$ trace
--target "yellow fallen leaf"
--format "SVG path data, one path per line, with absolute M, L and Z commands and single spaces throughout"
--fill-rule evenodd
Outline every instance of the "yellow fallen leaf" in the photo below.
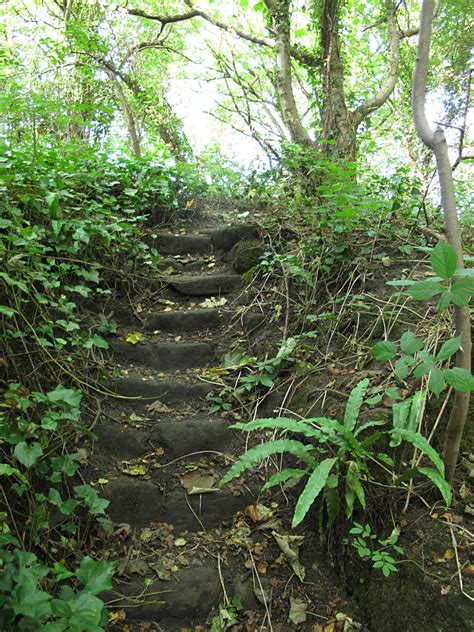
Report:
M 143 333 L 139 332 L 133 332 L 135 333 L 128 334 L 126 338 L 126 342 L 134 345 L 144 340 L 145 337 Z
M 142 476 L 146 475 L 147 471 L 146 469 L 147 468 L 142 465 L 137 465 L 129 468 L 125 468 L 121 470 L 124 473 L 133 476 Z
M 99 478 L 97 481 L 98 484 L 102 484 L 103 485 L 108 484 L 109 480 L 106 478 Z

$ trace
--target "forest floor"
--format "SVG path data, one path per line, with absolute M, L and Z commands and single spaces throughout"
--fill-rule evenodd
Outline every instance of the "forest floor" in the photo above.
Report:
M 115 527 L 111 533 L 99 529 L 92 538 L 95 555 L 115 562 L 114 590 L 105 596 L 110 613 L 110 629 L 124 630 L 203 631 L 305 630 L 313 632 L 396 631 L 428 630 L 423 614 L 411 616 L 399 627 L 380 618 L 391 615 L 376 613 L 376 596 L 386 589 L 367 575 L 360 561 L 334 553 L 343 542 L 322 542 L 314 514 L 296 532 L 290 528 L 293 509 L 292 491 L 278 488 L 262 494 L 259 489 L 276 463 L 268 463 L 267 471 L 255 469 L 221 489 L 218 481 L 247 446 L 245 437 L 229 428 L 230 424 L 256 416 L 278 414 L 282 409 L 281 397 L 262 399 L 254 409 L 209 414 L 209 393 L 215 389 L 222 357 L 239 344 L 249 349 L 268 349 L 282 333 L 269 323 L 255 298 L 258 289 L 245 285 L 232 266 L 231 249 L 243 239 L 256 240 L 257 233 L 253 225 L 223 226 L 212 216 L 204 216 L 190 226 L 179 223 L 150 237 L 163 257 L 163 277 L 150 285 L 140 302 L 132 303 L 118 291 L 106 308 L 119 320 L 119 329 L 110 342 L 113 353 L 109 368 L 116 377 L 107 385 L 111 396 L 102 399 L 90 429 L 98 436 L 98 443 L 84 445 L 84 476 L 110 503 L 108 511 Z M 464 566 L 469 547 L 464 535 L 466 516 L 457 511 L 445 513 L 418 507 L 404 519 L 412 549 L 428 555 L 404 589 L 386 583 L 394 594 L 385 598 L 386 609 L 393 608 L 393 599 L 420 598 L 411 586 L 431 573 L 437 584 L 432 593 L 449 595 L 457 571 L 449 529 L 455 529 Z M 336 396 L 332 406 L 338 407 L 338 378 L 345 375 L 345 387 L 360 378 L 359 370 L 343 370 L 334 359 L 325 366 Z

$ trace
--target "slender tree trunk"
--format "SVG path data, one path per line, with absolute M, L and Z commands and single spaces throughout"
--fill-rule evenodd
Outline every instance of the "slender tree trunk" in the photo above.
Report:
M 289 132 L 292 142 L 308 146 L 314 146 L 314 143 L 302 123 L 298 110 L 293 90 L 290 45 L 290 0 L 264 0 L 271 15 L 272 21 L 272 27 L 275 33 L 278 72 L 277 81 L 277 87 L 282 118 Z
M 438 172 L 444 217 L 445 230 L 448 242 L 456 250 L 458 257 L 458 268 L 463 269 L 463 259 L 461 234 L 458 220 L 451 165 L 449 160 L 446 139 L 442 129 L 432 130 L 427 122 L 425 107 L 426 85 L 428 70 L 432 23 L 435 7 L 434 0 L 423 0 L 421 14 L 418 48 L 413 84 L 412 100 L 414 120 L 417 132 L 421 139 L 434 153 Z M 453 405 L 448 424 L 443 456 L 448 482 L 452 482 L 458 457 L 463 432 L 469 407 L 470 393 L 455 391 Z M 454 323 L 457 335 L 461 335 L 461 346 L 456 356 L 456 366 L 471 372 L 471 341 L 469 311 L 467 307 L 454 306 Z
M 112 71 L 107 72 L 114 82 L 114 86 L 116 94 L 122 108 L 129 135 L 132 153 L 136 157 L 141 157 L 141 147 L 134 114 L 130 104 L 117 76 Z
M 322 86 L 323 91 L 322 128 L 323 153 L 336 160 L 356 161 L 356 138 L 357 124 L 354 116 L 347 106 L 344 93 L 344 71 L 340 47 L 340 13 L 344 0 L 325 0 L 321 3 L 320 24 L 320 35 L 323 63 Z

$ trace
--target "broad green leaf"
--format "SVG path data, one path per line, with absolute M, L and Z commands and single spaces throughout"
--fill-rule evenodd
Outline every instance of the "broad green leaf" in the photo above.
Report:
M 37 441 L 29 445 L 25 441 L 18 443 L 15 447 L 13 455 L 19 462 L 27 468 L 32 467 L 43 454 L 43 448 Z
M 399 380 L 404 380 L 407 376 L 409 374 L 410 368 L 415 362 L 413 356 L 403 356 L 397 360 L 394 365 L 394 370 L 395 374 Z
M 391 431 L 393 436 L 397 436 L 411 444 L 418 449 L 431 460 L 441 474 L 444 476 L 444 465 L 442 460 L 438 454 L 421 434 L 417 432 L 400 428 L 396 428 Z
M 0 314 L 3 314 L 4 316 L 11 317 L 15 314 L 19 313 L 14 309 L 10 307 L 4 305 L 0 305 Z
M 278 472 L 272 476 L 262 488 L 264 490 L 274 486 L 292 479 L 298 479 L 308 473 L 307 470 L 303 470 L 295 468 L 288 468 Z
M 70 632 L 77 632 L 92 631 L 97 632 L 104 628 L 98 627 L 101 621 L 104 604 L 101 600 L 89 592 L 82 591 L 73 597 L 67 604 L 71 607 L 72 613 L 68 620 L 68 625 L 67 630 Z
M 392 342 L 386 341 L 378 341 L 372 348 L 372 353 L 375 359 L 382 362 L 387 361 L 393 358 L 397 353 L 397 347 Z
M 85 590 L 95 595 L 102 591 L 110 589 L 112 585 L 111 579 L 114 571 L 114 567 L 112 563 L 105 561 L 96 561 L 88 556 L 82 559 L 82 561 L 76 573 L 77 578 L 84 584 Z
M 322 461 L 314 470 L 308 480 L 305 487 L 300 496 L 297 502 L 292 522 L 292 529 L 300 524 L 306 515 L 315 500 L 325 485 L 332 468 L 338 459 L 330 458 Z
M 90 349 L 94 346 L 105 349 L 109 349 L 109 343 L 101 336 L 97 334 L 94 334 L 88 338 L 84 343 L 84 348 Z
M 474 376 L 470 372 L 465 369 L 457 367 L 454 367 L 449 369 L 445 369 L 443 373 L 447 383 L 453 388 L 458 391 L 463 392 L 470 392 L 474 390 Z
M 79 408 L 81 402 L 82 396 L 82 392 L 77 389 L 71 389 L 65 388 L 61 385 L 59 385 L 52 391 L 48 392 L 46 396 L 49 402 L 53 402 L 56 403 L 60 402 L 68 405 L 72 408 Z
M 445 502 L 447 507 L 451 506 L 452 498 L 452 489 L 450 485 L 440 473 L 439 471 L 431 468 L 419 467 L 418 471 L 426 476 L 434 483 L 441 493 Z
M 440 283 L 433 281 L 428 280 L 424 281 L 417 282 L 410 287 L 407 291 L 410 296 L 416 300 L 420 301 L 424 301 L 428 300 L 434 296 L 443 292 L 444 288 Z
M 428 384 L 428 389 L 438 397 L 445 387 L 446 383 L 443 373 L 438 367 L 434 367 L 431 372 Z
M 466 278 L 462 278 L 456 281 L 453 285 L 451 289 L 451 298 L 453 303 L 458 306 L 465 306 L 469 304 L 470 299 L 474 294 L 474 277 L 468 277 Z
M 410 331 L 406 331 L 402 336 L 400 340 L 400 346 L 404 353 L 411 355 L 413 355 L 422 349 L 424 345 L 424 341 L 423 338 L 418 338 Z
M 451 245 L 443 241 L 439 241 L 432 251 L 430 256 L 432 268 L 436 274 L 446 280 L 450 279 L 456 271 L 458 258 L 456 251 Z
M 351 518 L 353 511 L 355 498 L 357 497 L 363 508 L 365 508 L 365 493 L 360 481 L 361 477 L 360 469 L 354 461 L 349 461 L 345 479 L 345 490 L 346 512 L 346 517 Z
M 340 509 L 340 499 L 338 487 L 339 481 L 338 476 L 334 474 L 330 474 L 326 482 L 324 490 L 324 496 L 328 518 L 327 527 L 326 526 L 328 532 L 331 528 L 335 519 L 339 513 Z
M 370 381 L 366 378 L 362 380 L 352 389 L 345 407 L 344 422 L 344 428 L 347 430 L 352 430 L 356 424 L 369 382 Z
M 452 294 L 450 290 L 445 290 L 441 295 L 437 307 L 437 311 L 441 312 L 442 311 L 448 308 L 452 301 Z
M 457 352 L 460 347 L 461 343 L 462 336 L 460 335 L 447 341 L 443 344 L 440 350 L 436 356 L 436 361 L 443 361 L 448 359 Z
M 276 441 L 265 443 L 252 448 L 242 455 L 239 458 L 219 482 L 219 486 L 221 487 L 240 474 L 262 460 L 274 454 L 287 452 L 295 456 L 312 467 L 315 467 L 316 460 L 308 454 L 308 447 L 298 441 L 287 439 L 282 439 Z
M 421 362 L 415 369 L 413 372 L 413 377 L 421 377 L 427 374 L 431 371 L 434 366 L 434 361 L 430 362 Z
M 282 431 L 288 431 L 302 434 L 308 437 L 318 437 L 321 435 L 321 431 L 311 426 L 303 420 L 299 421 L 289 418 L 282 418 L 259 419 L 246 423 L 237 423 L 230 426 L 232 428 L 239 429 L 248 432 L 255 430 L 268 429 L 278 429 Z

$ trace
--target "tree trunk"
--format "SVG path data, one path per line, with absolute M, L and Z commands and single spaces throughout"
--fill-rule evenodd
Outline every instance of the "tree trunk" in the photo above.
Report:
M 290 45 L 290 0 L 264 0 L 271 15 L 276 44 L 278 74 L 277 79 L 277 88 L 282 118 L 289 132 L 292 142 L 308 146 L 314 146 L 314 143 L 302 123 L 297 107 L 293 90 Z
M 122 108 L 126 122 L 129 135 L 132 153 L 136 157 L 141 157 L 141 149 L 135 117 L 132 109 L 124 91 L 121 86 L 120 81 L 114 73 L 108 72 L 109 76 L 113 79 L 116 94 Z
M 444 217 L 445 230 L 448 242 L 457 252 L 459 269 L 463 269 L 463 257 L 461 235 L 457 213 L 452 172 L 445 135 L 442 129 L 431 130 L 427 120 L 425 108 L 426 86 L 428 70 L 432 23 L 435 7 L 434 0 L 423 0 L 421 14 L 418 48 L 413 84 L 412 100 L 414 120 L 417 132 L 421 139 L 434 153 L 438 172 Z M 455 391 L 453 405 L 447 428 L 443 457 L 446 471 L 445 475 L 448 482 L 452 482 L 459 453 L 460 445 L 469 407 L 470 393 Z M 456 366 L 471 372 L 471 343 L 469 309 L 465 307 L 454 306 L 454 322 L 456 334 L 461 336 L 461 346 L 456 356 Z
M 322 119 L 322 131 L 323 153 L 335 160 L 356 161 L 356 138 L 357 124 L 354 116 L 347 106 L 344 93 L 344 70 L 341 58 L 339 25 L 340 12 L 343 2 L 342 0 L 324 0 L 321 5 L 320 24 L 320 35 L 323 64 L 322 85 L 323 96 Z

